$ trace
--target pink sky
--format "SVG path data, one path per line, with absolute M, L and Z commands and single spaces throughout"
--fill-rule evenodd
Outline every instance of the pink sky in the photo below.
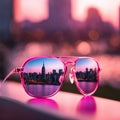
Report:
M 72 0 L 72 15 L 74 19 L 84 21 L 86 17 L 87 13 L 87 9 L 90 7 L 95 7 L 100 11 L 102 18 L 104 21 L 108 21 L 112 23 L 115 27 L 118 27 L 118 9 L 120 5 L 120 0 Z M 19 22 L 24 20 L 27 19 L 33 22 L 35 22 L 43 20 L 48 18 L 48 8 L 47 6 L 48 0 L 15 0 L 15 17 L 14 15 L 15 20 Z

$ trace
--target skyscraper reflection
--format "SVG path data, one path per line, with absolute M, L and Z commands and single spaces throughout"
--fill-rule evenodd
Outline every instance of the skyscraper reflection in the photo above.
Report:
M 89 82 L 97 82 L 98 81 L 97 78 L 98 80 L 96 69 L 95 67 L 94 71 L 91 67 L 90 69 L 86 68 L 85 72 L 80 71 L 76 72 L 76 76 L 78 81 L 81 82 L 83 81 L 86 82 L 84 81 Z

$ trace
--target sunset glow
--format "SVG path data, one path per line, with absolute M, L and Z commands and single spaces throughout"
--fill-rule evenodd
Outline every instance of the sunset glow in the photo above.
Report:
M 120 0 L 72 0 L 72 14 L 74 19 L 84 21 L 86 19 L 87 13 L 88 8 L 93 7 L 97 8 L 98 9 L 100 14 L 101 14 L 101 16 L 104 21 L 108 21 L 112 23 L 115 27 L 118 27 L 118 21 L 119 23 L 118 18 L 119 18 L 118 15 L 118 9 L 120 5 Z
M 44 19 L 47 19 L 48 17 L 48 8 L 46 6 L 48 1 L 46 0 L 15 0 L 14 9 L 14 19 L 19 22 L 26 20 L 28 20 L 32 22 L 36 22 L 40 21 Z
M 78 53 L 83 54 L 81 55 L 86 55 L 91 53 L 91 45 L 90 47 L 89 43 L 83 41 L 83 42 L 78 43 L 77 48 Z
M 72 4 L 72 15 L 75 20 L 85 21 L 87 15 L 87 11 L 89 7 L 94 7 L 98 9 L 101 15 L 102 19 L 102 20 L 111 22 L 114 26 L 118 28 L 118 22 L 119 24 L 118 17 L 118 9 L 120 5 L 120 0 L 99 0 L 101 1 L 95 0 L 71 0 Z M 48 9 L 48 4 L 49 0 L 15 0 L 14 9 L 14 17 L 15 21 L 22 22 L 20 21 L 28 20 L 32 22 L 37 22 L 48 18 L 49 14 Z

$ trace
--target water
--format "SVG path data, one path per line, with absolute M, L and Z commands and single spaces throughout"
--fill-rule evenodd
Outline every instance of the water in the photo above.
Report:
M 53 94 L 57 92 L 55 91 L 58 91 L 60 87 L 60 85 L 39 85 L 35 84 L 37 85 L 33 84 L 35 85 L 31 84 L 33 85 L 25 85 L 25 88 L 28 94 L 34 96 L 40 97 L 41 96 L 48 96 Z

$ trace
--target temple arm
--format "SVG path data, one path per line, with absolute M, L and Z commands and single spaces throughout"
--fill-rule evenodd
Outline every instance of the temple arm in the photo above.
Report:
M 0 85 L 0 89 L 1 89 L 5 82 L 12 74 L 16 72 L 20 72 L 21 70 L 21 68 L 14 68 L 14 69 L 10 71 L 10 72 L 3 80 Z

